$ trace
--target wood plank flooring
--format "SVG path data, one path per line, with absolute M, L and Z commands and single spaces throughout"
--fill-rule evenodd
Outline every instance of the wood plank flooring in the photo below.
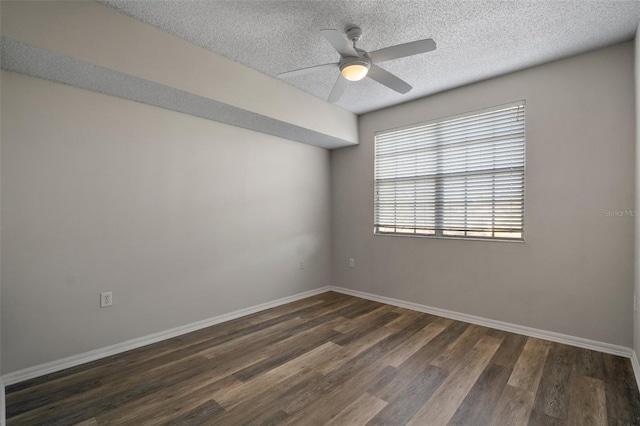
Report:
M 324 425 L 640 425 L 640 397 L 628 359 L 473 325 L 335 293 L 329 292 L 91 363 L 7 387 L 7 425 L 236 425 L 243 424 Z

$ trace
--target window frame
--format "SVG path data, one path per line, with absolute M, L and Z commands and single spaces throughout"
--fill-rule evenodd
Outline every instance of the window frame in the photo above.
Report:
M 527 136 L 526 113 L 526 99 L 502 104 L 433 119 L 427 121 L 417 122 L 406 125 L 375 131 L 373 143 L 374 149 L 373 155 L 374 159 L 373 198 L 373 217 L 374 221 L 373 232 L 373 236 L 408 237 L 419 238 L 453 240 L 479 241 L 519 243 L 524 243 L 525 239 L 526 205 L 526 190 Z M 520 238 L 515 238 L 460 235 L 444 235 L 442 229 L 434 229 L 433 234 L 419 233 L 414 228 L 412 232 L 380 232 L 375 224 L 378 206 L 376 200 L 376 177 L 377 148 L 376 139 L 378 135 L 410 129 L 417 127 L 426 126 L 437 123 L 454 120 L 516 106 L 523 106 L 525 111 L 524 118 L 523 133 L 524 140 L 523 149 L 523 159 L 522 174 L 523 178 L 522 197 L 522 225 Z M 434 219 L 434 223 L 438 223 L 438 214 Z M 440 215 L 440 221 L 444 219 L 444 215 Z M 469 229 L 463 232 L 468 233 Z

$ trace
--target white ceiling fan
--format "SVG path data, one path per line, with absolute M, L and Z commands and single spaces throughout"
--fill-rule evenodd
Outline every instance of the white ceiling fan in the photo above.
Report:
M 431 39 L 420 40 L 384 48 L 371 52 L 367 52 L 356 47 L 356 43 L 362 36 L 362 30 L 358 27 L 352 27 L 346 31 L 346 34 L 334 29 L 320 30 L 323 37 L 337 50 L 341 57 L 339 62 L 319 65 L 286 72 L 277 75 L 281 78 L 302 75 L 329 68 L 338 68 L 341 72 L 328 98 L 328 102 L 336 102 L 343 94 L 349 81 L 358 81 L 367 76 L 393 90 L 402 94 L 409 92 L 412 88 L 409 84 L 375 64 L 386 61 L 428 52 L 436 49 L 436 43 Z

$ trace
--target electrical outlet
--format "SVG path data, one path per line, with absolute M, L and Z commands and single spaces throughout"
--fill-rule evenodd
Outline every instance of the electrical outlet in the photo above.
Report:
M 300 260 L 299 265 L 299 267 L 301 270 L 304 269 L 304 260 Z
M 350 268 L 354 268 L 355 266 L 355 262 L 354 258 L 350 258 L 349 261 L 349 266 Z
M 102 292 L 100 295 L 100 307 L 102 308 L 110 306 L 112 306 L 113 302 L 112 297 L 112 292 L 110 291 L 108 292 Z

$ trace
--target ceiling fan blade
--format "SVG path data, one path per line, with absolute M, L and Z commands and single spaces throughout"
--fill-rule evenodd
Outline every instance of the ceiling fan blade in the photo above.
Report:
M 324 69 L 334 68 L 338 69 L 338 63 L 329 63 L 325 64 L 313 66 L 295 70 L 284 72 L 277 75 L 279 78 L 297 76 L 315 72 Z
M 373 63 L 377 63 L 400 58 L 428 52 L 436 49 L 436 43 L 431 39 L 425 39 L 380 49 L 369 53 L 369 55 Z
M 333 29 L 325 29 L 320 31 L 324 38 L 339 52 L 341 56 L 346 57 L 358 57 L 358 54 L 353 46 L 352 42 L 348 40 L 343 32 Z
M 338 101 L 345 91 L 348 84 L 348 80 L 347 80 L 340 75 L 336 81 L 330 94 L 328 98 L 328 102 L 334 103 L 334 102 Z
M 392 74 L 378 66 L 372 64 L 367 75 L 367 76 L 380 83 L 399 93 L 404 94 L 410 91 L 413 88 L 409 84 Z

